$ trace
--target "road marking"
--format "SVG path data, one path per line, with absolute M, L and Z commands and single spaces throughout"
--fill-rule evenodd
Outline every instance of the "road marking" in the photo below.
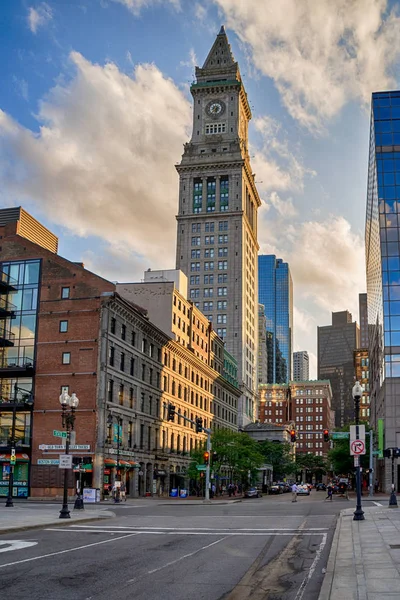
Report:
M 306 587 L 312 576 L 316 568 L 317 564 L 320 559 L 323 550 L 326 544 L 327 540 L 327 533 L 323 533 L 323 538 L 319 547 L 317 551 L 313 562 L 306 576 L 303 580 L 297 593 L 294 600 L 302 600 Z
M 108 543 L 123 539 L 137 535 L 139 534 L 135 532 L 129 534 L 89 544 L 73 548 L 51 553 L 34 557 L 0 565 L 0 569 L 3 568 L 33 561 L 54 556 L 72 552 L 92 547 L 99 545 Z
M 169 562 L 160 567 L 148 571 L 147 574 L 153 574 L 160 571 L 185 559 L 195 555 L 200 552 L 209 548 L 227 539 L 224 537 L 200 548 L 191 553 L 186 554 L 175 560 Z M 138 578 L 134 578 L 128 581 L 128 583 L 134 583 Z
M 4 548 L 0 548 L 0 553 L 10 551 L 22 549 L 37 545 L 38 542 L 29 542 L 18 540 L 7 540 L 3 541 L 0 541 L 0 546 L 9 545 L 9 547 Z
M 323 532 L 317 532 L 303 533 L 302 531 L 282 532 L 284 533 L 269 531 L 262 531 L 258 530 L 254 531 L 240 531 L 222 530 L 204 531 L 176 530 L 172 531 L 152 530 L 143 530 L 137 531 L 132 535 L 140 535 L 144 534 L 153 535 L 172 535 L 213 536 L 221 535 L 230 536 L 284 536 L 303 535 L 308 536 L 323 535 Z M 82 529 L 78 532 L 87 533 L 122 533 L 121 531 L 105 530 Z M 44 531 L 65 532 L 72 532 L 77 533 L 77 530 L 68 528 L 65 529 L 58 527 L 56 528 L 48 528 Z M 120 538 L 112 538 L 115 539 L 122 539 Z
M 375 501 L 373 501 L 373 505 L 374 504 L 377 506 L 384 506 L 380 503 Z
M 330 528 L 306 528 L 308 529 L 298 528 L 237 528 L 233 527 L 229 528 L 213 528 L 191 527 L 181 527 L 177 528 L 173 527 L 133 526 L 118 526 L 80 525 L 71 525 L 70 528 L 99 529 L 107 530 L 105 529 L 144 530 L 154 530 L 177 531 L 217 531 L 260 531 L 289 531 L 293 532 L 300 531 L 328 531 Z

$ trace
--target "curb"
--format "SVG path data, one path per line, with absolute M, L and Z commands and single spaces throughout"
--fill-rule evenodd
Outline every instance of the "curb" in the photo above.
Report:
M 187 503 L 183 501 L 178 503 L 179 502 L 173 503 L 172 501 L 166 502 L 159 502 L 158 506 L 195 506 L 201 506 L 210 505 L 215 506 L 228 505 L 242 502 L 242 499 L 236 499 L 238 500 L 227 501 L 223 501 L 213 502 L 212 500 L 208 501 L 192 501 Z
M 339 543 L 339 539 L 342 516 L 342 511 L 341 511 L 337 520 L 334 536 L 332 542 L 329 556 L 326 571 L 318 598 L 318 600 L 329 600 L 331 597 L 332 586 L 335 568 L 336 558 Z
M 94 517 L 90 517 L 82 519 L 78 519 L 74 521 L 73 519 L 65 519 L 60 522 L 60 519 L 51 522 L 38 524 L 13 527 L 8 527 L 10 528 L 0 530 L 0 535 L 12 533 L 17 532 L 21 532 L 30 530 L 41 529 L 51 526 L 51 527 L 58 526 L 62 526 L 66 524 L 65 521 L 69 524 L 76 523 L 86 523 L 95 521 L 99 521 L 111 518 L 115 518 L 116 514 L 108 510 L 109 514 L 101 516 Z

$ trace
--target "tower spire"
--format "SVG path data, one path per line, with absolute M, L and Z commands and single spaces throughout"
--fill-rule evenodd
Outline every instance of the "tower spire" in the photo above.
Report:
M 237 65 L 233 56 L 231 49 L 225 30 L 224 25 L 222 25 L 214 43 L 203 65 L 202 70 L 212 71 L 225 70 Z

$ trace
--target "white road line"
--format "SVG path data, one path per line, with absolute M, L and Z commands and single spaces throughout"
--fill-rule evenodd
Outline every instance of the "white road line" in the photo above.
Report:
M 301 531 L 278 533 L 264 531 L 260 532 L 244 531 L 235 531 L 229 532 L 226 530 L 216 530 L 211 532 L 207 531 L 202 532 L 188 531 L 181 531 L 141 530 L 136 532 L 132 535 L 140 535 L 144 534 L 153 535 L 167 535 L 174 536 L 172 535 L 213 536 L 221 535 L 230 536 L 285 536 L 302 535 L 307 536 L 324 535 L 323 532 L 313 532 L 309 533 Z M 83 533 L 122 533 L 121 531 L 103 530 L 95 530 L 91 529 L 89 530 L 78 530 Z M 69 528 L 65 529 L 59 527 L 57 528 L 48 528 L 44 531 L 65 532 L 73 532 L 77 533 L 77 531 Z M 122 539 L 120 538 L 112 538 L 115 539 Z
M 147 574 L 153 574 L 160 571 L 185 559 L 195 555 L 200 552 L 209 548 L 227 539 L 224 537 L 200 548 L 191 553 L 186 554 L 173 561 L 167 563 L 160 567 L 148 571 Z M 135 578 L 127 581 L 129 583 L 133 583 L 139 578 Z
M 104 530 L 109 529 L 116 530 L 120 529 L 129 530 L 154 530 L 177 531 L 220 531 L 287 531 L 295 532 L 298 531 L 313 531 L 320 532 L 329 530 L 329 528 L 306 528 L 308 529 L 298 528 L 237 528 L 233 527 L 229 528 L 216 528 L 188 527 L 158 527 L 148 526 L 150 527 L 142 526 L 115 526 L 83 525 L 71 525 L 70 528 L 95 529 L 100 529 Z
M 327 533 L 323 533 L 323 538 L 319 547 L 317 551 L 313 562 L 306 576 L 303 580 L 298 591 L 294 600 L 302 600 L 306 587 L 312 576 L 313 575 L 317 565 L 327 541 Z
M 17 561 L 0 565 L 0 569 L 6 567 L 38 560 L 76 551 L 92 547 L 99 545 L 108 543 L 123 539 L 137 535 L 139 534 L 135 532 L 129 534 L 89 544 L 73 548 L 51 553 Z
M 380 503 L 375 501 L 373 501 L 373 505 L 374 504 L 377 506 L 384 506 Z

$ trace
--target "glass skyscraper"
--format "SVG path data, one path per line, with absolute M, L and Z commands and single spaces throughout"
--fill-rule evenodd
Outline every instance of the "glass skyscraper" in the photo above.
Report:
M 386 448 L 400 446 L 400 240 L 399 236 L 400 228 L 400 91 L 373 93 L 372 98 L 366 224 L 365 238 L 366 252 L 368 318 L 370 380 L 371 424 L 378 432 L 383 422 L 385 439 L 383 443 Z M 377 460 L 377 477 L 382 487 L 389 492 L 391 480 L 391 468 L 390 461 L 384 461 L 383 457 Z M 396 474 L 396 489 L 399 490 L 400 470 Z
M 292 345 L 293 325 L 293 285 L 288 263 L 284 263 L 282 259 L 277 259 L 275 255 L 259 255 L 258 260 L 259 294 L 259 303 L 265 306 L 266 328 L 267 334 L 266 338 L 268 359 L 268 383 L 288 383 L 292 377 Z

